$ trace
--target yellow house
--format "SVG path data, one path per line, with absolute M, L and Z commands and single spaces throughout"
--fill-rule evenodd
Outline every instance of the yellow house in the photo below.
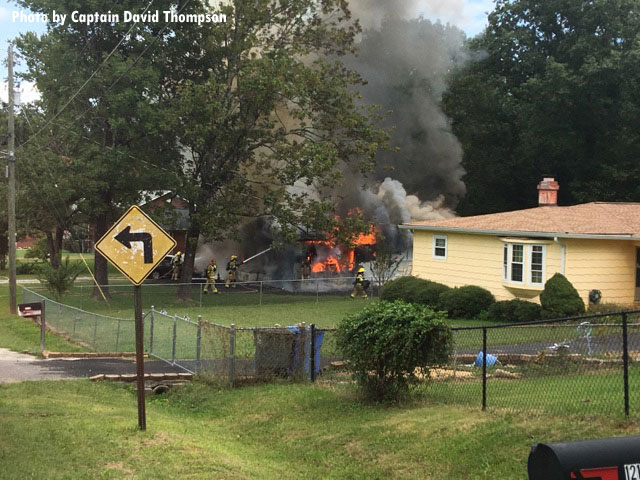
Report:
M 515 297 L 537 301 L 546 281 L 557 272 L 562 273 L 574 286 L 587 305 L 590 291 L 600 291 L 601 302 L 628 305 L 640 300 L 640 203 L 615 203 L 595 202 L 571 206 L 557 206 L 558 183 L 548 176 L 538 185 L 539 207 L 501 213 L 409 223 L 400 227 L 413 231 L 413 275 L 450 286 L 477 285 L 492 291 L 497 300 L 507 300 Z

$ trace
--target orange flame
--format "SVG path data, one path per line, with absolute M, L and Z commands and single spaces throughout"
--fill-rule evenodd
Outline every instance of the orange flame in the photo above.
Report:
M 328 240 L 312 240 L 304 242 L 308 245 L 315 245 L 324 247 L 328 252 L 327 256 L 322 255 L 320 259 L 316 260 L 311 267 L 312 272 L 317 273 L 325 272 L 330 273 L 348 272 L 354 268 L 355 260 L 355 254 L 354 249 L 344 249 L 336 243 L 334 239 Z M 359 235 L 354 242 L 354 246 L 374 246 L 377 242 L 375 225 L 371 225 L 368 233 L 364 233 Z M 308 254 L 307 260 L 313 262 L 313 258 Z

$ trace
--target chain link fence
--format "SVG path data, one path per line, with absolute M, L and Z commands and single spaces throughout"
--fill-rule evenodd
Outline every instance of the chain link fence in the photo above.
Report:
M 347 297 L 353 292 L 353 284 L 355 277 L 326 277 L 300 280 L 280 280 L 237 282 L 227 287 L 224 282 L 218 282 L 214 285 L 219 293 L 205 292 L 205 284 L 200 282 L 186 284 L 159 282 L 147 282 L 142 285 L 143 299 L 146 310 L 152 305 L 161 306 L 169 305 L 179 299 L 183 303 L 187 302 L 196 307 L 223 306 L 252 306 L 286 304 L 313 302 L 319 303 Z M 77 284 L 64 294 L 64 302 L 81 309 L 91 309 L 96 307 L 96 300 L 101 301 L 100 292 L 94 297 L 93 293 L 96 287 L 92 284 Z M 104 293 L 108 293 L 110 306 L 115 309 L 119 307 L 130 308 L 133 301 L 133 284 L 100 286 Z M 375 298 L 379 296 L 379 288 L 372 281 L 367 291 L 367 296 Z M 49 294 L 45 287 L 40 285 L 33 285 L 29 289 L 44 296 Z
M 92 351 L 103 352 L 135 352 L 135 324 L 133 318 L 119 318 L 86 311 L 76 307 L 57 302 L 29 288 L 22 286 L 22 303 L 29 303 L 42 302 L 45 306 L 47 328 L 73 342 L 81 345 Z
M 290 327 L 252 328 L 221 325 L 203 321 L 200 316 L 196 321 L 152 309 L 147 316 L 149 335 L 148 351 L 150 355 L 194 373 L 202 373 L 224 379 L 231 384 L 249 379 L 294 378 L 313 380 L 330 362 L 340 358 L 334 348 L 322 349 L 325 338 L 335 329 L 320 329 L 302 324 Z
M 640 415 L 640 321 L 639 310 L 612 314 L 598 314 L 555 320 L 497 326 L 453 328 L 454 349 L 449 364 L 429 368 L 423 386 L 429 398 L 443 403 L 476 406 L 486 409 L 515 410 L 556 414 L 619 415 Z
M 437 402 L 493 409 L 581 415 L 640 415 L 640 310 L 518 324 L 452 328 L 453 350 L 449 363 L 430 367 L 421 372 L 421 388 L 429 398 Z M 315 379 L 340 362 L 341 356 L 335 344 L 335 329 L 303 325 L 280 327 L 242 327 L 212 323 L 201 317 L 191 318 L 150 307 L 144 318 L 145 349 L 150 355 L 191 372 L 204 373 L 235 383 L 246 379 L 293 378 Z M 120 318 L 93 313 L 51 300 L 29 288 L 22 287 L 24 303 L 46 302 L 47 325 L 55 331 L 95 351 L 130 352 L 136 350 L 133 318 Z

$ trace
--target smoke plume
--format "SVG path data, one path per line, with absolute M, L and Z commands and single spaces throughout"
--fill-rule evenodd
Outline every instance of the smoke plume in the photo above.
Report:
M 451 131 L 449 121 L 439 106 L 446 84 L 447 75 L 468 58 L 463 47 L 465 34 L 455 26 L 434 23 L 424 18 L 408 18 L 417 11 L 417 1 L 398 2 L 361 0 L 350 4 L 356 17 L 360 16 L 364 28 L 357 55 L 346 60 L 349 67 L 359 72 L 368 83 L 359 90 L 365 103 L 380 105 L 386 117 L 385 125 L 393 129 L 391 140 L 393 150 L 380 153 L 378 157 L 375 178 L 380 181 L 389 176 L 401 182 L 408 192 L 424 200 L 432 201 L 442 197 L 445 206 L 453 208 L 466 190 L 461 179 L 464 172 L 461 166 L 462 150 L 458 141 Z M 382 18 L 379 24 L 371 20 Z

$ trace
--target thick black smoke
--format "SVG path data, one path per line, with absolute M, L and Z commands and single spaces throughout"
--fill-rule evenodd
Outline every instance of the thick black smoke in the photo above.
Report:
M 400 182 L 408 193 L 416 195 L 422 200 L 433 201 L 443 196 L 445 206 L 453 208 L 466 190 L 461 179 L 464 172 L 461 166 L 462 150 L 458 141 L 451 131 L 449 121 L 439 106 L 449 72 L 467 60 L 463 45 L 465 34 L 455 26 L 434 23 L 424 18 L 406 19 L 406 14 L 411 11 L 410 5 L 416 2 L 364 1 L 352 2 L 356 17 L 360 11 L 375 12 L 382 15 L 381 25 L 364 28 L 357 55 L 346 60 L 347 65 L 361 74 L 368 83 L 359 90 L 365 103 L 380 105 L 386 117 L 385 125 L 393 129 L 390 140 L 397 151 L 386 151 L 379 154 L 374 178 L 381 182 L 388 176 Z M 398 5 L 404 5 L 404 11 L 398 11 Z

